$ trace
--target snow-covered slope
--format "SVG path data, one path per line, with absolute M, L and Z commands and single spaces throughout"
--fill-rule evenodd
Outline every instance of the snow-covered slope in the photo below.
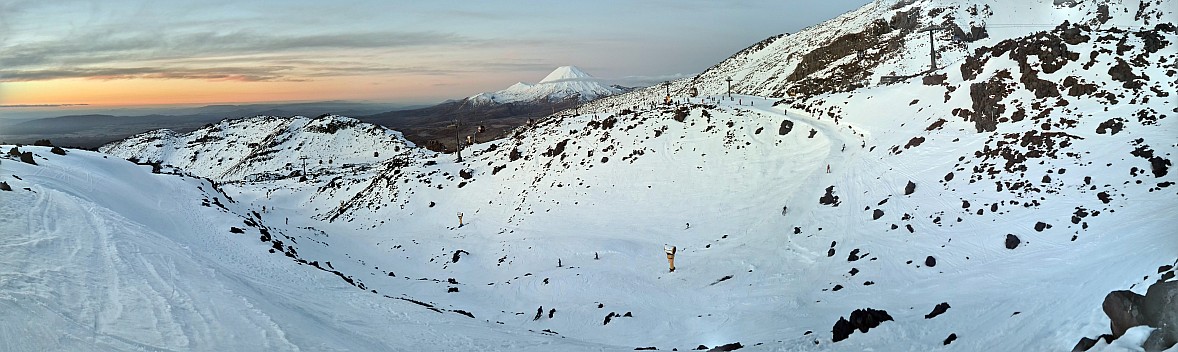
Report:
M 18 150 L 32 154 L 35 166 L 7 158 L 0 159 L 1 178 L 13 191 L 0 191 L 0 312 L 0 351 L 102 350 L 135 351 L 186 350 L 203 351 L 378 350 L 482 350 L 507 348 L 539 351 L 550 350 L 548 338 L 512 328 L 493 328 L 464 319 L 452 319 L 407 300 L 393 299 L 354 289 L 334 274 L 293 264 L 288 257 L 265 255 L 271 244 L 257 241 L 260 234 L 292 241 L 284 229 L 265 226 L 282 221 L 231 198 L 205 179 L 152 173 L 152 168 L 94 152 L 70 150 L 67 155 L 54 155 L 47 147 L 22 147 Z
M 880 1 L 804 31 L 760 42 L 694 78 L 673 82 L 675 105 L 662 105 L 662 86 L 604 98 L 516 130 L 511 137 L 479 144 L 463 152 L 464 159 L 411 149 L 393 132 L 364 133 L 368 126 L 357 123 L 334 130 L 336 143 L 302 142 L 308 165 L 324 165 L 295 178 L 295 144 L 261 143 L 284 118 L 227 121 L 180 137 L 162 131 L 102 148 L 105 153 L 178 167 L 178 171 L 211 177 L 241 207 L 278 236 L 261 236 L 246 228 L 260 256 L 350 285 L 347 293 L 383 302 L 419 302 L 397 315 L 452 323 L 445 332 L 523 339 L 556 350 L 632 350 L 637 347 L 686 350 L 738 342 L 748 350 L 1068 350 L 1080 339 L 1109 331 L 1100 303 L 1109 290 L 1142 291 L 1178 264 L 1178 241 L 1171 228 L 1178 214 L 1173 160 L 1178 60 L 1173 1 L 1129 3 L 1102 1 L 1056 6 L 1053 1 L 998 2 Z M 944 46 L 934 78 L 924 82 L 928 35 L 918 30 L 948 20 L 971 35 L 953 43 L 950 31 L 935 32 Z M 882 309 L 892 318 L 869 331 L 840 336 L 831 327 L 857 309 Z M 678 245 L 677 271 L 668 274 L 662 244 Z M 328 308 L 339 303 L 328 293 L 312 289 L 308 301 Z M 385 340 L 386 347 L 412 349 L 417 340 Z M 286 129 L 293 140 L 310 140 L 306 130 Z M 318 123 L 332 125 L 351 120 L 330 115 Z M 230 168 L 208 156 L 244 161 Z M 211 134 L 222 138 L 212 144 L 191 143 Z M 883 85 L 878 80 L 894 71 L 899 81 Z M 703 93 L 694 99 L 684 96 L 692 85 Z M 999 19 L 1036 26 L 999 26 Z M 729 76 L 737 95 L 725 96 Z M 274 162 L 249 153 L 274 154 Z
M 574 66 L 560 66 L 538 83 L 534 84 L 519 82 L 503 90 L 478 94 L 467 99 L 474 104 L 500 104 L 518 102 L 557 101 L 572 99 L 583 101 L 588 101 L 604 96 L 614 95 L 622 92 L 617 88 L 605 85 L 589 74 Z

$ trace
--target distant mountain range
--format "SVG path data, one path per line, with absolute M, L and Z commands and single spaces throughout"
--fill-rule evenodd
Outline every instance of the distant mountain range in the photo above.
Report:
M 359 103 L 342 101 L 277 104 L 220 105 L 152 111 L 142 115 L 80 114 L 21 121 L 0 121 L 0 142 L 29 144 L 40 139 L 48 139 L 59 145 L 90 149 L 136 134 L 163 128 L 183 133 L 223 119 L 259 116 L 317 116 L 328 114 L 357 117 L 363 121 L 378 124 L 403 132 L 406 138 L 418 144 L 437 151 L 452 151 L 456 143 L 453 121 L 460 118 L 464 126 L 459 135 L 486 140 L 525 124 L 528 120 L 546 116 L 591 100 L 633 90 L 622 86 L 608 86 L 575 66 L 563 66 L 554 70 L 538 83 L 530 84 L 521 82 L 499 91 L 482 93 L 459 100 L 451 100 L 431 106 Z M 484 127 L 483 134 L 475 134 L 479 125 Z
M 211 105 L 202 107 L 155 110 L 151 114 L 135 115 L 85 114 L 52 117 L 23 121 L 6 121 L 0 118 L 0 142 L 30 144 L 39 139 L 49 139 L 58 145 L 92 149 L 104 144 L 136 134 L 158 129 L 165 128 L 178 132 L 188 132 L 207 124 L 226 119 L 259 116 L 316 116 L 329 113 L 334 114 L 358 116 L 373 114 L 399 108 L 414 108 L 408 105 L 382 104 L 335 101 L 318 102 L 227 105 Z

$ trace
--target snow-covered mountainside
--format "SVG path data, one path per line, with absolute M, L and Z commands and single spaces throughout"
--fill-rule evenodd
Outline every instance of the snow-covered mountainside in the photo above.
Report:
M 422 306 L 410 300 L 392 299 L 356 289 L 335 275 L 293 264 L 287 256 L 265 254 L 278 246 L 257 240 L 260 236 L 295 242 L 284 233 L 306 233 L 311 229 L 273 228 L 263 224 L 282 224 L 278 216 L 229 197 L 215 184 L 203 179 L 152 173 L 152 167 L 85 150 L 70 150 L 64 155 L 53 154 L 49 147 L 19 147 L 35 165 L 6 156 L 0 162 L 0 278 L 0 350 L 9 351 L 289 351 L 293 350 L 364 351 L 396 349 L 413 350 L 488 350 L 513 346 L 526 350 L 544 350 L 550 339 L 524 330 L 476 323 L 454 312 L 414 314 Z
M 538 83 L 532 84 L 520 82 L 500 91 L 482 93 L 469 97 L 468 101 L 474 104 L 500 104 L 516 102 L 557 101 L 569 99 L 578 100 L 582 102 L 591 100 L 601 97 L 622 93 L 621 89 L 600 83 L 597 79 L 574 66 L 560 66 Z
M 40 310 L 10 314 L 31 331 L 69 330 L 73 338 L 34 346 L 102 346 L 117 349 L 239 349 L 217 334 L 252 325 L 219 319 L 215 309 L 249 309 L 251 319 L 265 319 L 267 349 L 603 350 L 729 348 L 748 350 L 1068 350 L 1082 338 L 1109 333 L 1109 320 L 1100 309 L 1106 293 L 1126 289 L 1143 294 L 1149 284 L 1173 278 L 1178 260 L 1176 174 L 1173 169 L 1178 58 L 1174 1 L 996 2 L 882 0 L 801 32 L 766 39 L 694 77 L 672 83 L 674 104 L 663 105 L 663 86 L 598 99 L 463 151 L 463 159 L 413 148 L 399 134 L 337 116 L 230 120 L 182 136 L 159 130 L 101 148 L 110 158 L 80 151 L 61 157 L 33 147 L 37 167 L 6 157 L 0 164 L 0 179 L 14 186 L 5 196 L 2 233 L 18 233 L 0 255 L 10 269 L 0 282 L 0 303 Z M 166 278 L 200 272 L 197 281 L 148 298 L 116 293 L 89 299 L 47 286 L 100 287 L 144 259 Z M 86 209 L 90 219 L 127 219 L 123 228 L 93 226 L 42 210 L 60 204 Z M 128 249 L 81 255 L 61 237 L 68 233 L 87 241 L 123 242 Z M 177 322 L 175 332 L 162 339 L 149 328 L 112 324 L 111 316 Z M 104 187 L 81 187 L 68 179 L 120 169 Z M 220 308 L 168 297 L 197 297 L 211 291 L 239 306 Z M 1132 350 L 1140 329 L 1122 340 L 1096 343 L 1094 350 Z M 61 268 L 106 273 L 104 281 L 54 276 Z M 926 74 L 930 25 L 940 53 L 937 70 Z M 116 161 L 115 157 L 160 164 L 160 173 Z M 674 272 L 669 272 L 663 244 L 678 246 Z M 148 233 L 170 238 L 144 245 Z M 123 182 L 158 193 L 134 193 Z M 41 254 L 44 247 L 75 255 Z M 313 332 L 310 321 L 328 325 Z M 95 313 L 78 319 L 75 310 Z

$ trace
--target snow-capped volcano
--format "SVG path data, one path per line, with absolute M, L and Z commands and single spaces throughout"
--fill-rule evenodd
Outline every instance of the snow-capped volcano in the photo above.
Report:
M 563 66 L 556 69 L 538 83 L 553 83 L 563 81 L 575 81 L 594 80 L 595 78 L 582 70 L 575 66 Z
M 572 99 L 584 102 L 604 96 L 614 95 L 623 92 L 619 89 L 602 84 L 597 79 L 575 66 L 561 66 L 550 73 L 538 83 L 532 84 L 519 82 L 501 91 L 481 93 L 469 98 L 470 103 L 481 104 L 499 104 L 517 102 L 548 101 L 556 101 Z

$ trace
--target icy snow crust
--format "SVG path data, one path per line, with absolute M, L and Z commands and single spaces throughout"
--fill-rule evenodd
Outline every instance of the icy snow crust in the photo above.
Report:
M 1171 45 L 1150 54 L 1135 34 L 1089 31 L 1090 40 L 1066 46 L 1082 58 L 1037 77 L 1058 84 L 1071 75 L 1112 95 L 1037 96 L 1020 83 L 1021 63 L 1009 56 L 984 54 L 976 77 L 964 78 L 960 66 L 976 48 L 1031 34 L 1036 29 L 1017 28 L 943 52 L 947 83 L 929 86 L 915 80 L 818 95 L 783 98 L 796 54 L 897 11 L 943 7 L 961 21 L 1091 18 L 1095 4 L 1056 8 L 1048 1 L 991 4 L 991 13 L 967 14 L 972 2 L 914 1 L 895 8 L 893 2 L 874 3 L 811 29 L 754 46 L 700 75 L 701 98 L 682 96 L 692 79 L 674 82 L 676 104 L 662 107 L 663 86 L 602 99 L 521 128 L 511 137 L 476 145 L 463 152 L 464 160 L 415 148 L 394 132 L 338 116 L 228 120 L 185 135 L 159 130 L 101 148 L 109 157 L 80 150 L 61 157 L 41 147 L 22 147 L 37 154 L 37 167 L 6 157 L 0 161 L 0 178 L 15 190 L 0 193 L 0 322 L 0 349 L 361 350 L 632 350 L 637 347 L 684 350 L 739 342 L 748 350 L 1062 350 L 1109 330 L 1100 301 L 1111 290 L 1142 291 L 1159 277 L 1158 267 L 1178 263 L 1178 242 L 1172 228 L 1178 213 L 1176 171 L 1158 175 L 1143 151 L 1170 161 L 1178 151 L 1172 79 L 1178 33 L 1158 32 Z M 994 79 L 1007 86 L 1005 121 L 985 133 L 954 109 L 974 109 L 969 86 Z M 886 310 L 894 320 L 832 343 L 831 325 L 861 307 Z M 873 70 L 904 70 L 927 63 L 927 32 Z M 1147 61 L 1134 69 L 1144 86 L 1134 90 L 1109 76 L 1117 56 Z M 1138 5 L 1110 3 L 1112 17 L 1104 25 L 1147 30 L 1133 18 Z M 1174 22 L 1173 1 L 1151 6 L 1154 22 Z M 668 273 L 662 244 L 677 245 L 676 272 Z M 1137 330 L 1109 348 L 1133 348 L 1144 329 Z M 118 158 L 162 163 L 162 175 Z M 1114 118 L 1124 119 L 1117 133 L 1098 127 Z M 737 91 L 753 95 L 723 95 L 729 74 Z M 925 318 L 942 301 L 951 307 L 935 317 Z M 1020 238 L 1017 248 L 1007 249 L 1007 234 Z M 1017 121 L 1009 119 L 1019 107 L 1029 115 Z

